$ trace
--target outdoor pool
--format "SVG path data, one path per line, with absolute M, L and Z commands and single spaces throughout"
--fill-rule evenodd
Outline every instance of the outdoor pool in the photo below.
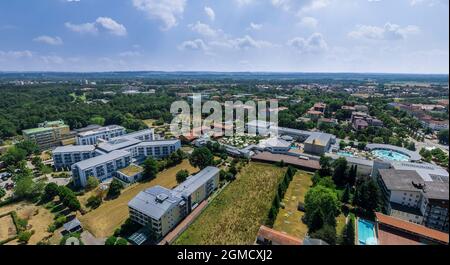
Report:
M 396 151 L 383 149 L 376 149 L 371 152 L 374 156 L 379 158 L 381 159 L 395 161 L 409 161 L 410 159 L 411 158 L 407 155 Z
M 337 152 L 337 156 L 338 155 L 346 157 L 355 157 L 355 155 L 353 155 L 353 153 L 346 151 L 341 151 Z
M 359 218 L 358 219 L 358 239 L 359 245 L 377 245 L 377 239 L 375 233 L 374 224 L 366 220 Z

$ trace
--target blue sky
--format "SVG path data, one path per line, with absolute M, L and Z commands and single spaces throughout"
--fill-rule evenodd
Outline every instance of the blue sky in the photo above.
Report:
M 208 71 L 279 71 L 302 72 L 350 72 L 449 73 L 449 0 L 208 0 L 11 0 L 0 2 L 0 71 L 121 71 L 144 70 L 185 71 L 197 70 Z

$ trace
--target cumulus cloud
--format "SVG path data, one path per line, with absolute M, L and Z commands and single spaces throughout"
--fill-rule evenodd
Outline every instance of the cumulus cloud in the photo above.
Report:
M 185 41 L 178 46 L 178 49 L 183 50 L 202 50 L 204 51 L 208 49 L 207 45 L 205 43 L 202 39 L 194 39 L 196 40 L 191 40 Z
M 259 49 L 264 48 L 269 48 L 274 46 L 273 44 L 267 41 L 261 40 L 256 40 L 251 37 L 252 36 L 246 35 L 244 37 L 234 38 L 229 38 L 218 40 L 217 40 L 210 42 L 210 46 L 215 46 L 221 48 L 233 49 L 240 50 L 242 49 L 247 50 L 251 48 L 255 48 Z
M 99 32 L 99 28 L 105 30 L 111 34 L 118 36 L 123 36 L 127 35 L 127 31 L 125 26 L 117 22 L 113 19 L 108 17 L 98 17 L 95 22 L 91 22 L 79 24 L 74 24 L 70 22 L 66 22 L 65 25 L 69 30 L 79 33 L 83 33 L 96 34 Z
M 138 51 L 126 51 L 119 53 L 119 56 L 122 57 L 137 57 L 141 55 L 142 54 Z
M 184 12 L 186 4 L 186 0 L 133 0 L 133 4 L 135 8 L 146 13 L 149 18 L 161 20 L 164 24 L 164 27 L 161 29 L 167 30 L 177 25 L 178 24 L 177 20 Z
M 209 26 L 209 25 L 197 21 L 195 24 L 189 24 L 188 27 L 189 28 L 193 31 L 204 36 L 209 37 L 214 37 L 218 36 L 218 31 L 217 31 Z
M 358 25 L 356 30 L 350 32 L 348 35 L 353 38 L 357 39 L 380 40 L 399 40 L 406 39 L 409 35 L 416 34 L 420 31 L 419 27 L 413 25 L 409 25 L 404 27 L 394 24 L 388 22 L 382 27 L 366 25 Z
M 212 22 L 213 21 L 215 20 L 215 11 L 210 7 L 206 6 L 205 5 L 204 10 L 206 14 Z
M 33 39 L 33 41 L 42 43 L 50 45 L 54 45 L 55 46 L 64 44 L 61 38 L 56 36 L 54 37 L 49 36 L 45 35 L 44 35 L 37 37 Z
M 258 30 L 262 29 L 263 25 L 262 24 L 258 24 L 253 22 L 251 22 L 249 27 L 248 30 Z
M 304 54 L 311 53 L 319 53 L 327 50 L 328 46 L 322 34 L 318 33 L 313 33 L 312 35 L 307 38 L 297 37 L 288 41 L 288 45 L 293 48 L 300 53 Z
M 313 28 L 317 27 L 318 23 L 318 20 L 313 17 L 302 17 L 300 20 L 299 25 L 304 27 Z
M 118 23 L 114 20 L 108 17 L 99 17 L 98 19 L 97 17 L 96 23 L 101 26 L 112 34 L 114 35 L 121 36 L 125 36 L 127 33 L 127 31 L 124 25 Z

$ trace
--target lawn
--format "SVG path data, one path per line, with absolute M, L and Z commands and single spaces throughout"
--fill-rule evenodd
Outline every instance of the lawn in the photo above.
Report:
M 304 171 L 299 170 L 293 178 L 290 184 L 282 201 L 286 207 L 282 209 L 281 207 L 274 224 L 274 229 L 302 239 L 304 238 L 308 230 L 307 226 L 301 220 L 305 212 L 298 211 L 297 208 L 299 202 L 304 203 L 304 198 L 306 193 L 312 184 L 312 174 Z
M 16 228 L 15 226 L 12 218 L 11 215 L 6 215 L 2 217 L 0 217 L 0 242 L 7 239 L 12 237 L 16 235 Z
M 152 128 L 154 124 L 156 121 L 155 119 L 147 119 L 142 121 L 150 128 Z
M 85 215 L 79 217 L 79 219 L 82 223 L 83 227 L 91 232 L 95 236 L 100 238 L 109 236 L 113 234 L 115 229 L 119 227 L 129 216 L 128 207 L 128 202 L 141 191 L 153 186 L 158 185 L 171 189 L 177 185 L 176 178 L 176 173 L 180 170 L 185 169 L 192 173 L 199 171 L 190 165 L 187 159 L 182 162 L 183 163 L 159 173 L 157 177 L 153 180 L 148 182 L 136 184 L 129 187 L 122 191 L 121 195 L 116 199 L 104 202 L 102 204 L 99 208 L 91 211 Z
M 264 223 L 276 192 L 279 181 L 281 180 L 286 170 L 269 164 L 255 163 L 252 162 L 243 168 L 237 179 L 228 185 L 207 207 L 204 211 L 184 233 L 176 240 L 174 244 L 198 245 L 215 245 L 224 244 L 228 245 L 232 244 L 243 245 L 253 244 L 255 240 L 259 227 Z

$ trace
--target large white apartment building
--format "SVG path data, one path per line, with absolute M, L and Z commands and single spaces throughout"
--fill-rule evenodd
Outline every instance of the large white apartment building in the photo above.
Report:
M 414 170 L 384 169 L 379 169 L 376 178 L 381 189 L 387 212 L 392 216 L 414 223 L 424 225 L 430 228 L 447 232 L 449 231 L 449 222 L 448 224 L 449 214 L 448 210 L 449 204 L 449 181 L 441 176 L 430 178 L 426 175 L 420 174 L 424 172 Z
M 113 138 L 116 137 L 126 134 L 126 131 L 124 127 L 116 125 L 111 125 L 103 127 L 97 128 L 90 130 L 77 133 L 76 140 L 77 145 L 94 145 L 98 143 L 100 139 L 108 141 Z
M 101 181 L 108 179 L 113 177 L 117 170 L 127 167 L 131 162 L 131 155 L 128 151 L 120 150 L 115 150 L 113 152 L 101 155 L 76 163 L 72 165 L 72 175 L 75 185 L 84 187 L 87 183 L 87 178 L 91 176 L 95 177 Z
M 219 169 L 215 167 L 207 167 L 195 175 L 190 177 L 176 188 L 172 190 L 159 186 L 155 186 L 141 192 L 128 203 L 130 218 L 141 225 L 150 227 L 160 239 L 168 233 L 194 209 L 214 191 L 219 186 Z
M 57 169 L 69 168 L 75 163 L 85 160 L 89 159 L 96 156 L 95 146 L 91 145 L 71 145 L 67 146 L 62 146 L 55 148 L 52 152 L 54 164 L 54 167 Z

